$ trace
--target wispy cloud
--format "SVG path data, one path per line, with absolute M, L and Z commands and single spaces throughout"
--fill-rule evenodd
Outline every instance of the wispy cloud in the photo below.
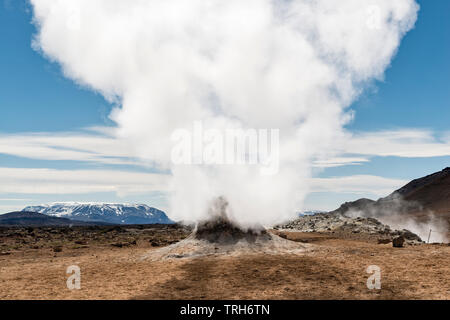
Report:
M 407 183 L 407 180 L 394 179 L 371 175 L 354 175 L 350 176 L 337 177 L 323 178 L 315 178 L 311 179 L 311 192 L 325 192 L 346 193 L 361 194 L 370 193 L 379 196 L 385 196 Z
M 334 167 L 352 165 L 359 165 L 369 161 L 373 157 L 381 157 L 388 156 L 408 158 L 427 158 L 445 156 L 450 156 L 450 133 L 446 132 L 438 137 L 434 132 L 427 130 L 406 128 L 402 129 L 382 131 L 364 132 L 349 134 L 346 139 L 341 140 L 336 143 L 333 157 L 317 160 L 313 163 L 315 167 Z
M 129 165 L 144 164 L 133 156 L 134 154 L 132 147 L 127 142 L 112 135 L 108 135 L 106 129 L 99 128 L 95 131 L 84 133 L 65 132 L 51 133 L 2 134 L 0 134 L 0 154 L 6 154 L 30 159 L 49 160 L 68 160 L 92 162 L 103 164 L 116 164 Z
M 0 193 L 35 194 L 84 194 L 100 192 L 114 192 L 121 196 L 136 194 L 143 194 L 156 191 L 169 192 L 169 175 L 152 173 L 144 173 L 124 171 L 100 170 L 66 170 L 44 169 L 14 168 L 0 168 L 0 180 L 4 183 L 0 184 Z M 372 193 L 380 195 L 385 195 L 406 183 L 406 181 L 369 175 L 356 175 L 352 176 L 324 178 L 311 178 L 312 192 Z
M 431 131 L 415 129 L 397 129 L 399 130 L 369 132 L 354 134 L 343 146 L 342 152 L 364 155 L 377 156 L 416 157 L 427 157 L 450 156 L 450 137 L 448 133 L 444 134 L 440 139 Z
M 23 207 L 24 206 L 14 205 L 0 205 L 0 214 L 1 214 L 13 211 L 20 211 Z
M 98 127 L 86 132 L 40 133 L 12 134 L 0 134 L 0 154 L 6 154 L 30 159 L 49 160 L 70 160 L 90 162 L 101 164 L 132 165 L 150 165 L 150 161 L 145 161 L 137 157 L 132 145 L 125 140 L 116 137 L 112 128 L 104 127 Z M 416 129 L 397 129 L 399 130 L 364 132 L 349 135 L 345 141 L 338 141 L 336 145 L 335 156 L 323 159 L 317 159 L 313 165 L 317 167 L 333 167 L 349 165 L 357 165 L 369 162 L 371 157 L 382 156 L 409 157 L 427 157 L 450 156 L 450 133 L 444 133 L 439 139 L 432 131 Z
M 168 190 L 168 180 L 169 176 L 164 174 L 111 170 L 65 170 L 47 169 L 13 168 L 0 168 L 0 193 L 9 194 L 83 194 L 102 192 L 114 192 L 119 196 L 125 196 L 131 194 L 143 194 L 156 191 L 161 191 L 163 192 Z
M 347 157 L 343 156 L 341 157 L 337 157 L 325 159 L 316 160 L 313 165 L 315 167 L 325 168 L 332 167 L 337 167 L 347 165 L 360 165 L 365 162 L 370 162 L 369 158 L 361 157 Z
M 118 168 L 114 169 L 82 170 L 58 170 L 50 168 L 0 168 L 0 194 L 4 195 L 2 202 L 20 200 L 13 194 L 86 194 L 100 192 L 113 192 L 120 196 L 132 194 L 143 194 L 156 191 L 167 192 L 170 178 L 169 174 L 150 173 L 139 170 L 128 171 Z M 136 158 L 132 149 L 125 141 L 115 137 L 113 129 L 100 127 L 86 132 L 52 133 L 0 134 L 0 153 L 26 158 L 48 160 L 72 160 L 89 162 L 101 165 L 109 164 L 126 164 L 138 166 L 146 163 Z M 337 143 L 335 157 L 320 159 L 315 162 L 316 167 L 332 167 L 368 163 L 372 157 L 381 156 L 410 157 L 425 157 L 450 156 L 450 134 L 445 134 L 438 138 L 430 131 L 414 129 L 398 129 L 400 130 L 358 133 L 351 136 L 343 143 Z M 407 181 L 370 175 L 356 175 L 343 177 L 311 178 L 311 192 L 370 193 L 382 196 L 405 184 Z

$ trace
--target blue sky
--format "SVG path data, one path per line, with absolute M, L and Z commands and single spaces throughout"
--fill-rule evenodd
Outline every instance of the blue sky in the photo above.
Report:
M 61 189 L 41 187 L 46 176 L 62 171 L 61 180 L 66 181 L 88 170 L 142 173 L 149 176 L 160 174 L 144 164 L 127 161 L 126 153 L 114 149 L 118 147 L 101 132 L 87 128 L 112 126 L 113 122 L 108 117 L 112 107 L 102 96 L 79 86 L 64 77 L 58 65 L 50 62 L 30 46 L 35 29 L 31 22 L 31 10 L 26 1 L 3 0 L 0 7 L 0 171 L 3 187 L 0 191 L 0 213 L 21 208 L 27 205 L 58 201 L 142 202 L 164 208 L 166 204 L 163 190 L 142 187 L 142 192 L 128 192 L 129 185 L 118 186 L 116 181 L 102 175 L 97 178 L 102 184 L 85 193 L 78 190 L 91 182 L 79 182 Z M 370 152 L 364 151 L 353 156 L 365 159 L 356 163 L 315 169 L 316 185 L 327 183 L 327 187 L 319 186 L 308 196 L 305 207 L 312 209 L 332 209 L 344 201 L 354 200 L 362 196 L 376 198 L 387 193 L 411 179 L 440 170 L 450 165 L 450 18 L 450 1 L 446 0 L 418 1 L 421 7 L 416 27 L 406 35 L 396 56 L 386 73 L 384 81 L 373 84 L 351 107 L 355 112 L 355 118 L 346 128 L 360 137 L 360 144 L 373 145 Z M 99 137 L 103 156 L 92 157 L 77 153 L 84 144 L 82 139 L 91 136 Z M 384 135 L 392 144 L 391 148 L 376 143 L 378 134 Z M 414 132 L 416 139 L 404 139 L 404 132 Z M 62 136 L 68 144 L 59 143 Z M 96 151 L 95 143 L 88 151 Z

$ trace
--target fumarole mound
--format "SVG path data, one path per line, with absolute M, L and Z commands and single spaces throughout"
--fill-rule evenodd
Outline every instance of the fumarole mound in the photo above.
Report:
M 287 240 L 266 231 L 264 227 L 258 226 L 251 229 L 244 229 L 231 222 L 226 213 L 226 202 L 221 202 L 220 209 L 216 214 L 212 215 L 210 219 L 197 223 L 196 227 L 189 237 L 179 242 L 157 250 L 152 250 L 141 258 L 146 259 L 156 260 L 167 259 L 192 258 L 203 256 L 234 255 L 261 253 L 272 254 L 285 253 L 300 254 L 311 248 L 307 245 Z

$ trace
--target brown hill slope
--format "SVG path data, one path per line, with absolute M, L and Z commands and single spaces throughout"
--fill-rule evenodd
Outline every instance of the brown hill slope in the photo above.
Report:
M 427 219 L 432 215 L 443 219 L 450 223 L 450 167 L 443 170 L 418 179 L 413 180 L 404 186 L 390 194 L 389 196 L 373 201 L 366 199 L 361 199 L 351 202 L 346 202 L 332 213 L 350 214 L 353 212 L 358 212 L 366 216 L 389 216 L 401 214 L 406 214 L 410 217 L 412 217 L 419 221 L 423 221 Z
M 388 199 L 399 195 L 406 201 L 413 201 L 418 203 L 423 209 L 418 211 L 432 211 L 437 214 L 450 215 L 450 166 L 442 171 L 434 173 L 425 177 L 414 180 L 387 197 Z

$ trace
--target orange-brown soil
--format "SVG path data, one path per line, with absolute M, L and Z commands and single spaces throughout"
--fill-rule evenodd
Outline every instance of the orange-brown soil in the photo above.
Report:
M 71 239 L 71 233 L 52 231 L 45 232 L 37 230 L 0 234 L 1 245 L 0 266 L 0 299 L 450 299 L 450 246 L 427 244 L 394 249 L 391 244 L 377 244 L 375 240 L 345 238 L 319 234 L 288 232 L 282 236 L 300 242 L 307 242 L 308 250 L 300 254 L 253 254 L 234 256 L 225 255 L 153 261 L 142 259 L 150 250 L 155 250 L 185 237 L 188 232 L 175 228 L 133 229 L 111 230 L 103 228 L 98 230 L 78 231 Z M 381 267 L 381 290 L 369 290 L 366 285 L 367 277 L 366 269 L 370 264 Z M 81 269 L 81 290 L 68 290 L 66 268 L 77 264 Z M 40 238 L 36 245 L 27 234 L 32 232 Z M 85 242 L 79 240 L 80 235 L 84 236 Z

